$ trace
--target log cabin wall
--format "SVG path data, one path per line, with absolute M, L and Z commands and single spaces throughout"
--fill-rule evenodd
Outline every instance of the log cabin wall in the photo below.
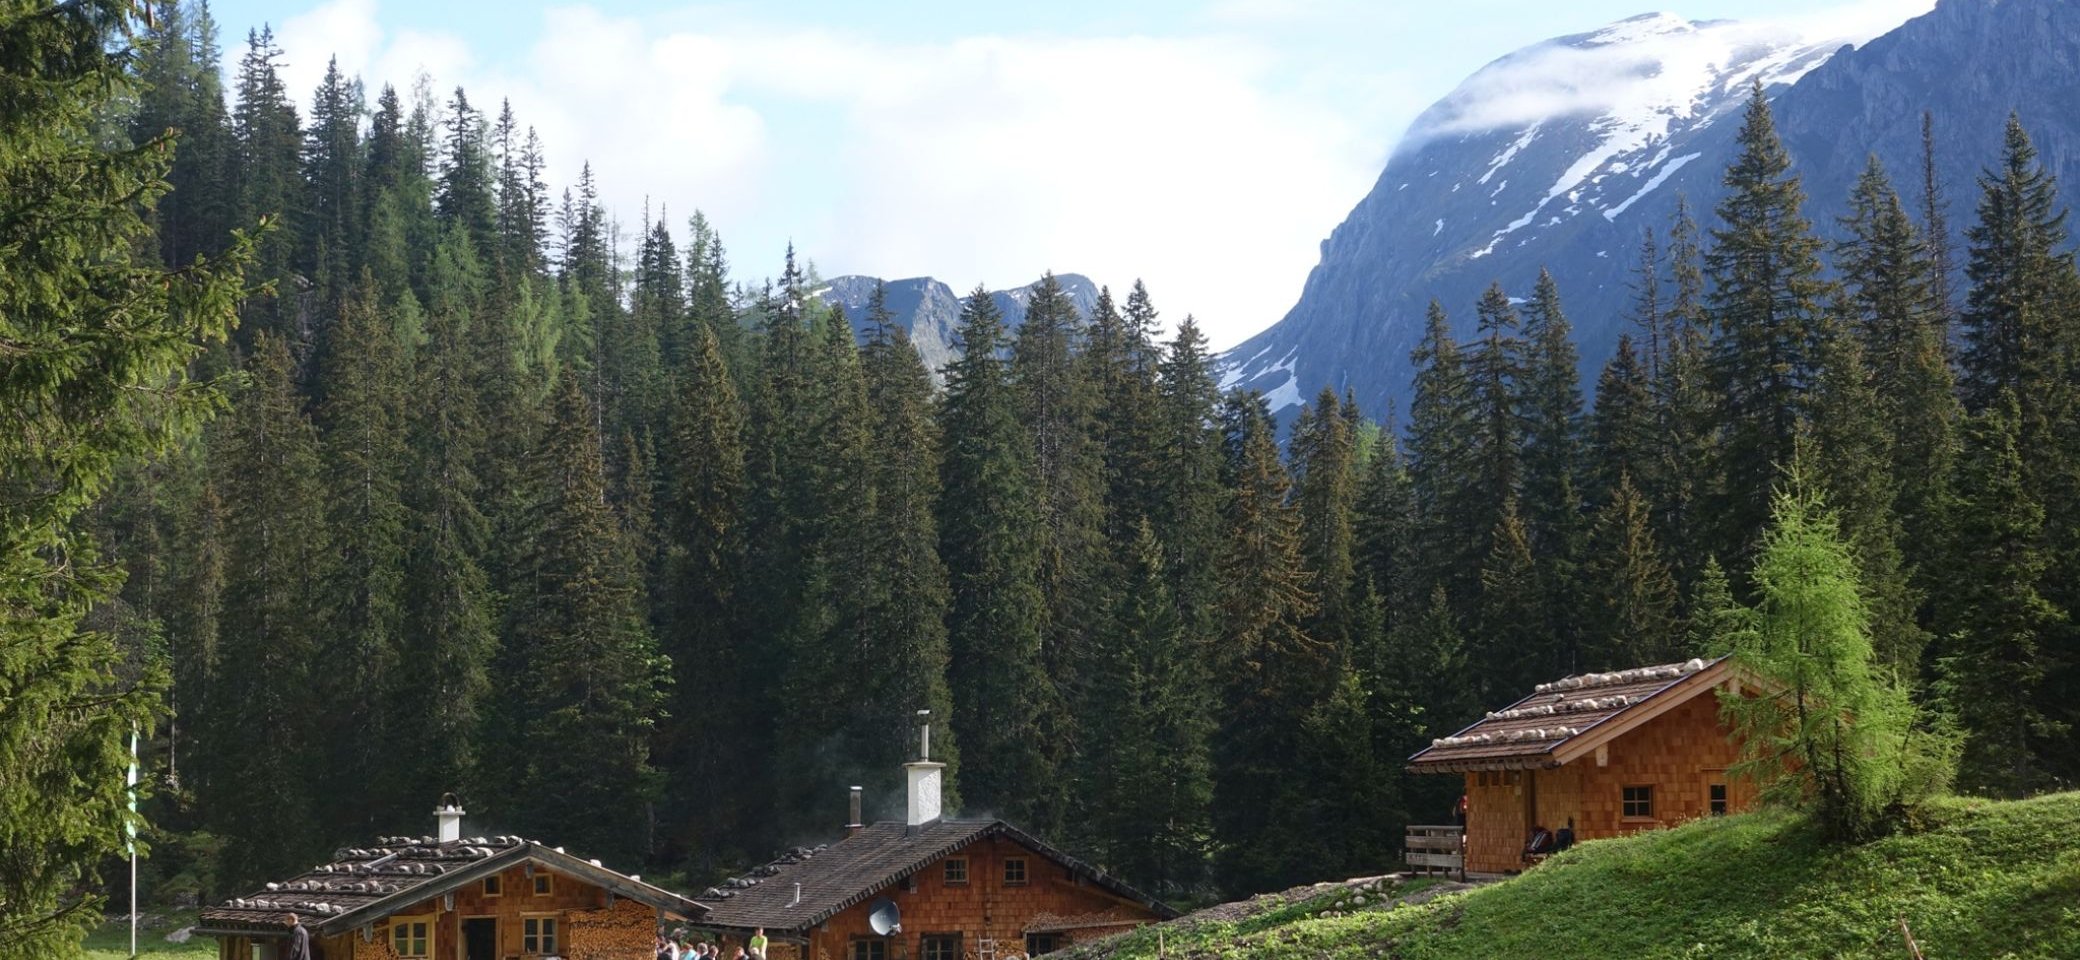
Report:
M 959 960 L 981 960 L 982 942 L 993 940 L 999 960 L 1026 954 L 1026 930 L 1036 917 L 1077 918 L 1081 922 L 1057 935 L 1056 947 L 1111 934 L 1161 919 L 1144 905 L 1117 896 L 1074 875 L 1067 867 L 1008 838 L 989 836 L 924 867 L 911 878 L 841 912 L 807 933 L 807 944 L 784 943 L 771 928 L 768 960 L 851 960 L 854 941 L 881 941 L 884 960 L 923 960 L 922 943 L 926 936 L 959 935 Z M 885 939 L 874 934 L 867 920 L 874 902 L 884 896 L 898 904 L 902 931 Z M 947 882 L 948 860 L 966 860 L 966 883 Z M 1023 883 L 1006 883 L 1006 862 L 1022 859 L 1026 878 Z M 722 938 L 723 956 L 729 957 L 742 940 L 734 936 Z
M 1707 691 L 1609 742 L 1601 766 L 1593 753 L 1557 768 L 1516 772 L 1467 773 L 1468 810 L 1467 870 L 1478 873 L 1499 873 L 1522 869 L 1521 851 L 1529 829 L 1539 825 L 1558 832 L 1572 816 L 1577 840 L 1612 837 L 1684 822 L 1711 814 L 1711 786 L 1725 787 L 1727 813 L 1740 812 L 1754 806 L 1753 785 L 1726 776 L 1726 770 L 1737 760 L 1737 750 L 1720 723 L 1717 697 Z M 1652 792 L 1648 816 L 1627 816 L 1624 807 L 1626 787 L 1646 787 Z

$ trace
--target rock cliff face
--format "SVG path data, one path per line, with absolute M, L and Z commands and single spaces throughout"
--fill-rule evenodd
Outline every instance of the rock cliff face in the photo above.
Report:
M 957 355 L 959 348 L 955 340 L 964 294 L 957 294 L 946 284 L 929 276 L 885 281 L 886 302 L 897 324 L 909 332 L 915 347 L 936 380 L 942 367 Z M 869 329 L 867 306 L 877 284 L 885 283 L 877 278 L 851 275 L 832 279 L 814 293 L 825 301 L 843 307 L 856 335 L 863 341 Z M 1036 283 L 990 293 L 1010 329 L 1015 331 L 1023 322 Z M 1056 278 L 1070 298 L 1080 316 L 1088 317 L 1098 298 L 1098 286 L 1081 274 L 1060 274 Z
M 1655 13 L 1525 48 L 1486 66 L 1417 119 L 1374 188 L 1328 239 L 1297 303 L 1282 321 L 1227 353 L 1226 383 L 1263 390 L 1276 408 L 1291 407 L 1326 385 L 1353 389 L 1372 416 L 1406 408 L 1410 362 L 1428 300 L 1442 301 L 1463 336 L 1471 331 L 1473 301 L 1491 281 L 1524 298 L 1543 266 L 1556 275 L 1581 346 L 1586 386 L 1630 324 L 1631 277 L 1644 229 L 1664 231 L 1680 195 L 1709 230 L 1749 85 L 1763 83 L 1811 202 L 1807 212 L 1824 233 L 1831 233 L 1853 181 L 1873 152 L 1891 169 L 1904 196 L 1919 205 L 1921 111 L 1933 111 L 1953 234 L 1971 221 L 1977 172 L 1996 158 L 2005 115 L 2018 110 L 2062 181 L 2080 183 L 2080 7 L 2066 0 L 1942 0 L 1935 10 L 1856 47 L 1853 38 L 1804 38 L 1729 21 L 1697 22 Z

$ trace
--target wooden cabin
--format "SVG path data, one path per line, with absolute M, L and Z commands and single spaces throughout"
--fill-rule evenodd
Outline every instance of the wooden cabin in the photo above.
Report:
M 1065 946 L 1177 916 L 1176 910 L 1001 820 L 945 818 L 940 815 L 940 764 L 923 760 L 907 764 L 909 791 L 906 820 L 861 824 L 859 787 L 853 789 L 852 818 L 844 838 L 824 846 L 794 849 L 781 859 L 703 893 L 697 898 L 712 910 L 695 925 L 718 935 L 726 957 L 761 929 L 769 942 L 766 960 L 1005 960 L 1048 953 Z M 876 929 L 872 916 L 877 907 L 900 924 L 894 929 Z
M 203 910 L 196 932 L 217 938 L 219 960 L 280 960 L 296 922 L 307 928 L 314 960 L 531 960 L 552 957 L 568 960 L 652 960 L 659 923 L 670 917 L 695 922 L 708 912 L 701 904 L 555 848 L 514 836 L 461 838 L 459 806 L 445 804 L 436 812 L 440 830 L 435 836 L 380 838 L 374 846 L 338 850 L 333 860 L 293 878 Z
M 1617 836 L 1746 809 L 1755 801 L 1752 786 L 1726 775 L 1738 752 L 1720 718 L 1717 691 L 1737 683 L 1722 658 L 1581 675 L 1538 685 L 1531 694 L 1414 754 L 1407 766 L 1411 772 L 1464 776 L 1465 788 L 1462 871 L 1475 876 L 1514 873 L 1543 857 L 1525 849 L 1534 829 L 1543 828 L 1555 834 L 1570 827 L 1575 841 Z M 1426 826 L 1423 841 L 1411 841 L 1410 861 L 1441 865 L 1451 858 L 1439 849 L 1440 828 Z

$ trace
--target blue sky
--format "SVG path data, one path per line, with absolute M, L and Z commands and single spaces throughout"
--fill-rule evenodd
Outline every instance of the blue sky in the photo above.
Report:
M 1195 314 L 1221 347 L 1279 319 L 1297 296 L 1321 241 L 1363 195 L 1413 116 L 1485 63 L 1518 47 L 1648 11 L 1644 0 L 1373 0 L 1167 0 L 1139 4 L 1071 0 L 1026 4 L 956 2 L 532 3 L 521 0 L 333 0 L 317 3 L 212 2 L 233 62 L 248 27 L 271 22 L 287 57 L 290 86 L 305 98 L 331 55 L 374 88 L 428 74 L 440 100 L 458 83 L 486 110 L 509 97 L 521 122 L 540 128 L 557 185 L 591 161 L 607 204 L 633 234 L 647 204 L 679 226 L 698 207 L 718 224 L 740 278 L 770 276 L 790 239 L 827 275 L 936 276 L 961 289 L 1021 285 L 1045 270 L 1085 273 L 1118 289 L 1143 276 L 1167 318 Z M 1778 21 L 1815 36 L 1867 37 L 1927 9 L 1934 0 L 1693 0 L 1670 11 L 1687 17 Z

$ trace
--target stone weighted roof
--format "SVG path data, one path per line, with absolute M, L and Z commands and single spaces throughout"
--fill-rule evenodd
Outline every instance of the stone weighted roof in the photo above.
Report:
M 205 932 L 276 932 L 287 929 L 293 916 L 320 936 L 366 924 L 527 860 L 669 912 L 697 920 L 707 907 L 598 864 L 517 836 L 470 838 L 444 843 L 432 837 L 386 837 L 367 847 L 340 848 L 332 860 L 284 881 L 270 882 L 260 889 L 202 910 L 198 926 Z
M 1574 676 L 1536 686 L 1532 694 L 1501 710 L 1493 711 L 1453 735 L 1440 738 L 1410 758 L 1407 768 L 1413 772 L 1444 772 L 1473 769 L 1517 769 L 1560 766 L 1567 755 L 1608 730 L 1628 714 L 1707 691 L 1722 670 L 1723 659 L 1693 659 L 1685 662 Z

